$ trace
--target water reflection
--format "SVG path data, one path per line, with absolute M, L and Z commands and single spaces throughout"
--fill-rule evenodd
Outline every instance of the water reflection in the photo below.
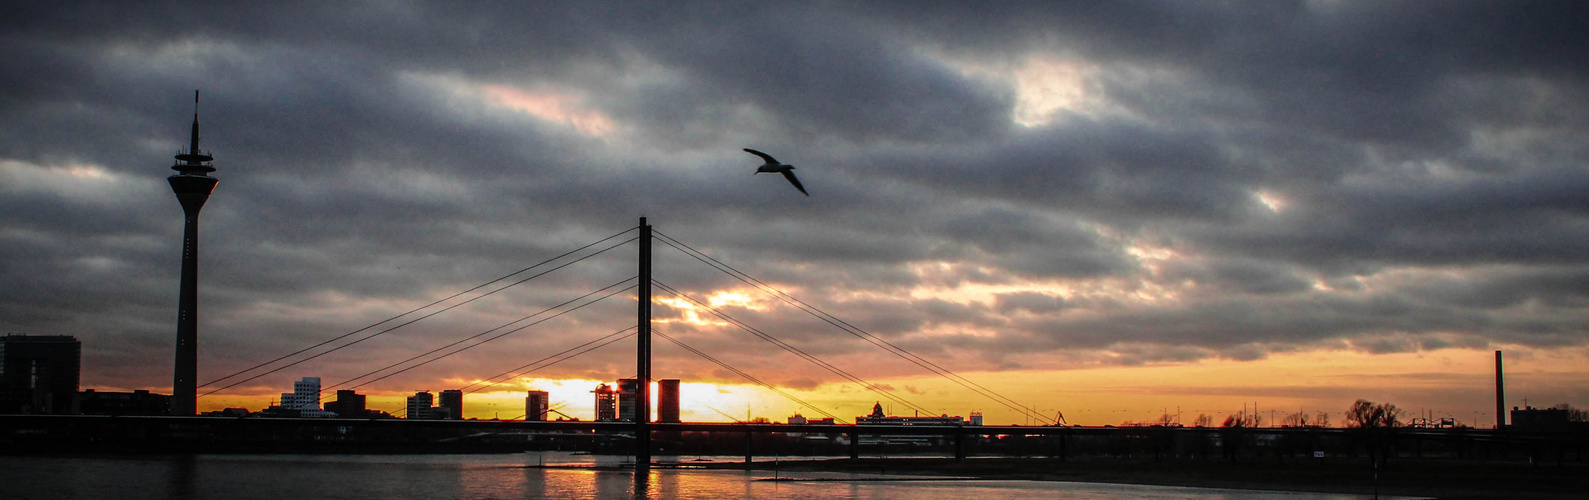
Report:
M 653 472 L 648 464 L 637 464 L 633 473 L 632 472 L 633 480 L 632 497 L 638 500 L 649 498 L 657 493 L 650 491 L 650 482 L 652 478 Z
M 869 481 L 878 475 L 797 472 L 798 478 L 828 481 L 762 481 L 773 477 L 772 471 L 682 469 L 654 467 L 638 472 L 623 465 L 623 458 L 551 453 L 502 455 L 206 455 L 175 457 L 100 458 L 0 457 L 0 469 L 7 477 L 0 481 L 0 498 L 75 498 L 270 499 L 300 497 L 342 499 L 391 498 L 599 498 L 603 499 L 696 498 L 848 498 L 929 500 L 986 497 L 1053 497 L 1111 499 L 1190 498 L 1213 500 L 1284 497 L 1290 499 L 1334 499 L 1352 496 L 1120 485 L 1019 481 Z M 738 462 L 740 457 L 722 457 L 722 461 Z
M 545 469 L 527 467 L 523 469 L 521 487 L 522 498 L 543 498 L 548 496 L 547 479 Z
M 649 492 L 653 498 L 679 498 L 681 495 L 679 487 L 678 475 L 674 474 L 663 474 L 658 471 L 653 471 L 651 475 L 651 484 L 655 485 Z
M 184 500 L 195 498 L 194 485 L 196 478 L 196 457 L 189 455 L 172 458 L 168 463 L 169 476 L 166 482 L 167 488 L 167 498 Z

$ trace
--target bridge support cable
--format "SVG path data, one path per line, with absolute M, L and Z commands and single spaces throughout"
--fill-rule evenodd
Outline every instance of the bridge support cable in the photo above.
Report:
M 1035 410 L 938 365 L 926 359 L 815 307 L 737 269 L 660 232 L 664 243 L 710 266 L 807 313 L 829 324 L 944 378 L 966 389 L 1041 422 L 1057 422 L 1038 414 Z
M 604 253 L 636 239 L 632 238 L 606 247 L 596 252 L 556 266 L 552 268 L 456 303 L 335 347 L 292 362 L 210 391 L 202 395 L 207 396 L 268 375 L 351 346 L 418 322 L 516 286 Z M 241 371 L 222 379 L 228 378 L 260 368 L 369 329 L 376 325 L 371 325 L 294 353 Z M 414 310 L 423 309 L 450 299 L 449 297 Z M 543 264 L 538 264 L 509 276 L 516 275 Z M 627 231 L 600 241 L 608 241 L 627 232 Z M 506 276 L 485 284 L 501 282 Z M 480 285 L 469 291 L 478 290 L 485 285 Z M 556 261 L 560 256 L 544 262 Z M 383 324 L 392 320 L 390 319 L 376 324 Z M 466 292 L 461 292 L 452 296 L 456 297 Z M 392 319 L 410 314 L 405 313 Z M 586 249 L 593 244 L 580 248 Z
M 609 293 L 604 296 L 567 310 L 559 310 L 569 305 L 613 289 L 633 280 L 631 277 L 575 298 L 476 334 L 433 349 L 375 370 L 321 389 L 322 393 L 336 389 L 366 378 L 470 341 L 502 330 L 539 316 L 558 311 L 550 316 L 517 327 L 465 348 L 467 349 L 537 325 L 592 304 L 612 295 L 634 288 L 632 286 Z
M 761 339 L 778 347 L 885 398 L 917 411 L 936 416 L 939 412 L 914 403 L 819 358 L 730 316 L 663 283 L 657 282 L 656 286 L 671 294 L 704 309 L 727 322 L 748 332 Z
M 297 351 L 225 376 L 204 383 L 199 387 L 206 387 L 217 383 L 312 350 L 342 339 L 396 320 L 403 317 L 448 301 L 526 272 L 590 248 L 625 234 L 634 229 L 628 229 L 612 235 L 514 272 L 437 300 L 402 313 Z
M 512 379 L 543 369 L 626 339 L 634 335 L 635 327 L 631 326 L 566 350 L 550 355 L 529 363 L 466 385 L 460 388 L 465 394 L 477 392 L 500 384 Z
M 583 308 L 618 294 L 636 288 L 632 286 L 610 291 L 606 294 L 576 306 L 559 312 L 551 316 L 512 329 L 498 334 L 476 343 L 465 346 L 444 354 L 361 383 L 348 388 L 356 389 L 370 384 L 463 352 L 510 335 L 528 328 Z M 630 280 L 626 279 L 608 287 L 585 295 L 581 299 L 615 287 Z M 404 361 L 355 378 L 361 378 L 391 368 L 408 361 Z M 409 361 L 425 355 L 433 354 L 447 347 L 442 347 L 412 358 Z M 569 301 L 553 308 L 560 307 L 574 301 Z M 333 387 L 343 386 L 349 382 L 345 382 Z
M 805 312 L 814 317 L 941 377 L 966 389 L 1040 422 L 1053 423 L 1058 422 L 1039 414 L 1033 409 L 905 349 L 805 302 L 661 232 L 655 233 L 663 243 L 715 269 Z
M 705 407 L 727 418 L 734 423 L 740 424 L 749 423 L 749 422 L 738 419 L 738 418 L 709 405 L 702 403 L 698 403 Z M 746 418 L 749 418 L 748 414 Z
M 567 419 L 577 420 L 577 419 L 559 410 L 566 408 L 567 404 L 566 402 L 548 407 L 548 413 L 556 413 Z M 510 419 L 515 421 L 526 420 L 529 415 L 526 414 Z
M 688 351 L 738 375 L 803 407 L 811 409 L 840 423 L 847 423 L 842 419 L 818 407 L 785 392 L 753 376 L 680 341 L 654 328 L 652 333 Z M 724 414 L 714 408 L 718 413 Z

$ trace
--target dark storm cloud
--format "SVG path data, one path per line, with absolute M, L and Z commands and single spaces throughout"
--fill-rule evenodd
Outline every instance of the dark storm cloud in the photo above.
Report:
M 1132 1 L 1087 5 L 1055 4 L 1023 4 L 992 7 L 948 4 L 925 8 L 911 1 L 868 9 L 884 20 L 910 19 L 908 32 L 933 44 L 992 57 L 1050 42 L 1085 55 L 1089 60 L 1175 68 L 1217 82 L 1224 91 L 1258 99 L 1258 105 L 1224 112 L 1254 112 L 1253 118 L 1364 140 L 1458 141 L 1463 129 L 1442 120 L 1442 115 L 1461 112 L 1460 106 L 1425 98 L 1453 78 L 1492 74 L 1541 77 L 1578 87 L 1589 73 L 1589 64 L 1568 54 L 1589 39 L 1575 24 L 1589 18 L 1589 8 L 1570 2 L 1334 2 L 1302 1 L 1187 3 Z
M 1208 286 L 1224 292 L 1258 294 L 1262 295 L 1294 293 L 1309 289 L 1312 284 L 1298 274 L 1291 267 L 1280 264 L 1246 259 L 1231 259 L 1213 262 L 1206 265 L 1187 265 L 1166 273 L 1166 278 L 1170 280 L 1189 280 L 1201 286 Z
M 1016 292 L 1012 293 L 998 294 L 995 307 L 1000 313 L 1009 314 L 1018 310 L 1023 310 L 1036 314 L 1043 314 L 1055 312 L 1065 307 L 1064 298 L 1036 292 Z
M 90 384 L 158 387 L 163 382 L 174 304 L 180 214 L 160 177 L 186 139 L 192 88 L 203 88 L 203 147 L 216 155 L 221 182 L 203 217 L 205 366 L 245 366 L 354 329 L 620 231 L 645 214 L 662 231 L 874 333 L 961 367 L 1067 366 L 1258 358 L 1272 352 L 1321 347 L 1390 352 L 1502 342 L 1554 346 L 1582 344 L 1589 166 L 1584 7 L 1568 2 L 1127 2 L 1088 4 L 874 3 L 867 6 L 673 3 L 636 8 L 614 4 L 381 3 L 361 4 L 21 3 L 0 10 L 0 273 L 0 329 L 84 338 Z M 372 359 L 432 348 L 635 274 L 629 244 L 421 333 L 370 340 Z M 1032 99 L 1010 74 L 1034 59 L 1075 63 L 1088 106 L 1056 109 L 1047 122 L 1022 125 L 1012 119 Z M 866 364 L 860 341 L 787 305 L 732 312 L 807 349 Z M 510 345 L 543 350 L 610 333 L 630 311 L 604 303 Z M 659 243 L 659 280 L 700 298 L 743 284 Z M 741 148 L 756 147 L 796 166 L 812 197 L 798 197 L 781 178 L 751 175 L 758 161 Z M 676 322 L 670 327 L 710 351 L 732 351 L 747 339 Z M 617 377 L 627 369 L 620 352 L 563 373 Z M 333 378 L 366 370 L 358 355 L 305 366 Z M 703 376 L 719 368 L 675 351 L 675 362 Z M 743 357 L 737 361 L 770 369 L 779 362 Z M 519 365 L 485 356 L 479 365 Z M 807 372 L 779 376 L 812 383 Z
M 658 62 L 675 68 L 709 90 L 714 100 L 754 105 L 794 136 L 840 138 L 847 141 L 869 142 L 894 139 L 916 142 L 960 142 L 995 135 L 1013 126 L 1006 117 L 1011 98 L 1006 90 L 981 86 L 947 68 L 911 54 L 911 49 L 877 31 L 875 26 L 858 23 L 843 13 L 809 9 L 750 9 L 724 17 L 696 16 L 663 30 L 661 45 L 645 39 L 637 49 L 657 56 Z

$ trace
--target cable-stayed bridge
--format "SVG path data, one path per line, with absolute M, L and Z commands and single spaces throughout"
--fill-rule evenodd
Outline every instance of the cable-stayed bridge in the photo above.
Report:
M 837 337 L 851 338 L 961 388 L 967 394 L 1010 409 L 1031 421 L 1052 424 L 1056 421 L 1013 399 L 782 290 L 649 225 L 644 217 L 640 224 L 499 277 L 359 328 L 200 384 L 201 396 L 211 396 L 337 352 L 372 345 L 374 340 L 511 289 L 535 286 L 535 280 L 560 272 L 577 272 L 577 266 L 591 259 L 633 245 L 638 248 L 635 274 L 486 330 L 411 355 L 350 378 L 323 386 L 322 392 L 360 388 L 470 352 L 593 305 L 630 293 L 636 297 L 636 319 L 599 337 L 523 364 L 485 375 L 459 390 L 468 395 L 630 340 L 635 342 L 635 378 L 641 381 L 637 415 L 650 415 L 651 342 L 655 337 L 766 390 L 844 425 L 850 421 L 800 398 L 745 369 L 724 360 L 723 352 L 715 354 L 653 325 L 651 306 L 656 299 L 669 300 L 689 305 L 713 319 L 766 344 L 768 352 L 780 351 L 875 395 L 877 399 L 920 414 L 936 415 L 940 412 L 887 387 L 868 380 L 865 374 L 843 367 L 709 303 L 652 276 L 653 243 L 730 278 L 748 288 L 816 319 Z M 637 455 L 645 457 L 652 422 L 646 417 L 627 424 L 637 433 Z
M 1241 454 L 1267 453 L 1277 457 L 1328 449 L 1351 453 L 1365 443 L 1412 449 L 1419 456 L 1426 444 L 1449 457 L 1468 458 L 1523 449 L 1564 453 L 1589 447 L 1581 434 L 1503 430 L 1274 428 L 1082 427 L 1060 425 L 992 389 L 784 291 L 651 226 L 642 217 L 640 224 L 500 277 L 205 383 L 207 397 L 328 355 L 372 345 L 372 340 L 525 285 L 635 243 L 638 248 L 635 273 L 560 299 L 557 304 L 442 345 L 420 349 L 374 369 L 323 387 L 322 391 L 359 388 L 431 366 L 444 359 L 480 352 L 501 340 L 630 292 L 636 297 L 634 322 L 619 321 L 601 335 L 514 367 L 480 367 L 480 377 L 461 389 L 473 393 L 606 349 L 617 349 L 634 340 L 635 379 L 651 380 L 651 341 L 656 337 L 768 391 L 834 419 L 835 425 L 782 425 L 753 423 L 651 422 L 649 383 L 641 383 L 636 421 L 404 420 L 400 419 L 157 417 L 85 415 L 0 415 L 0 440 L 11 450 L 105 452 L 108 444 L 119 452 L 301 450 L 306 446 L 337 452 L 373 447 L 383 452 L 437 452 L 472 436 L 555 436 L 559 439 L 600 440 L 606 451 L 633 452 L 636 467 L 651 466 L 652 438 L 694 432 L 743 434 L 747 462 L 751 461 L 753 435 L 762 434 L 848 436 L 850 457 L 857 458 L 863 436 L 936 436 L 949 442 L 956 459 L 966 459 L 967 443 L 991 436 L 1015 438 L 1002 449 L 1024 456 L 1066 457 L 1070 446 L 1082 453 L 1179 454 L 1202 457 L 1215 452 L 1232 459 Z M 725 326 L 906 409 L 938 414 L 929 407 L 867 379 L 865 374 L 840 365 L 652 275 L 652 243 L 727 276 L 746 287 L 819 320 L 837 339 L 850 337 L 963 389 L 966 394 L 999 404 L 1042 424 L 1037 426 L 928 425 L 888 425 L 849 422 L 766 381 L 767 376 L 726 361 L 724 354 L 691 342 L 685 332 L 654 328 L 651 305 L 662 299 L 692 306 Z

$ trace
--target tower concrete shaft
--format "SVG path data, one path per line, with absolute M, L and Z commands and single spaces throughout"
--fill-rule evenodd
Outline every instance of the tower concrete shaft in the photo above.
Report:
M 219 180 L 207 174 L 216 170 L 209 163 L 213 157 L 202 153 L 199 147 L 199 126 L 197 113 L 195 112 L 188 152 L 176 155 L 177 163 L 170 167 L 178 173 L 167 178 L 183 209 L 185 217 L 179 302 L 171 408 L 171 415 L 190 416 L 196 414 L 197 380 L 197 294 L 198 224 L 200 212 Z M 196 90 L 195 104 L 199 98 Z

